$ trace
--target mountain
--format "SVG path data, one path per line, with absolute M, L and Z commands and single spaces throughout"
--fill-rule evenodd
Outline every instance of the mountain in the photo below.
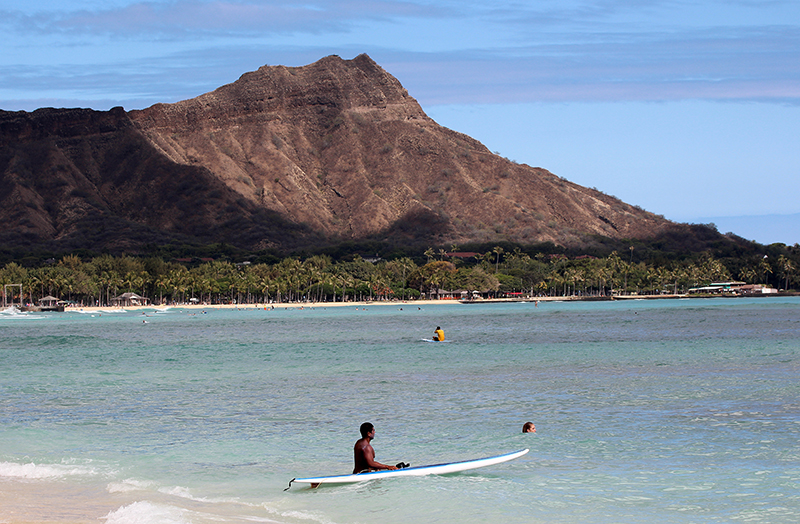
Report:
M 264 66 L 212 92 L 173 104 L 158 104 L 143 110 L 42 109 L 32 112 L 0 112 L 0 239 L 6 246 L 135 251 L 148 244 L 225 242 L 247 249 L 291 249 L 365 239 L 411 245 L 506 241 L 525 243 L 547 242 L 576 247 L 594 238 L 645 239 L 675 230 L 681 226 L 593 189 L 581 187 L 543 169 L 515 163 L 493 154 L 477 140 L 435 124 L 395 78 L 364 54 L 348 61 L 332 55 L 305 67 Z

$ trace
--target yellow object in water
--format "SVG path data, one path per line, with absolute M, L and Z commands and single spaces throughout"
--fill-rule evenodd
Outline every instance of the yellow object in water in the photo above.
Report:
M 445 340 L 445 336 L 443 330 L 439 327 L 436 328 L 433 339 L 439 341 L 443 341 Z

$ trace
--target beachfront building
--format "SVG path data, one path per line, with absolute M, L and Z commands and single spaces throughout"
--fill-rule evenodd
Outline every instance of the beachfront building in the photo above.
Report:
M 764 286 L 760 284 L 755 284 L 751 285 L 746 285 L 742 286 L 737 290 L 738 294 L 747 295 L 777 294 L 778 290 L 774 288 L 768 286 Z
M 111 298 L 111 304 L 119 307 L 144 306 L 149 304 L 149 301 L 150 300 L 135 293 L 128 292 L 121 295 L 117 297 Z
M 746 284 L 743 282 L 721 282 L 713 283 L 706 286 L 692 288 L 688 289 L 690 294 L 703 294 L 726 295 L 758 295 L 778 293 L 778 290 L 770 287 L 759 284 Z
M 48 311 L 54 311 L 63 312 L 67 303 L 67 302 L 57 298 L 53 296 L 48 295 L 38 300 L 38 308 L 33 308 L 29 310 Z
M 460 293 L 458 292 L 435 288 L 430 290 L 426 293 L 421 291 L 421 299 L 438 300 L 450 300 L 460 298 Z
M 58 306 L 60 299 L 49 295 L 38 300 L 39 307 L 54 307 Z
M 421 292 L 420 296 L 422 299 L 437 300 L 474 300 L 482 298 L 489 298 L 488 292 L 486 296 L 482 296 L 482 293 L 474 290 L 472 291 L 461 289 L 456 290 L 432 289 L 426 294 L 425 292 Z

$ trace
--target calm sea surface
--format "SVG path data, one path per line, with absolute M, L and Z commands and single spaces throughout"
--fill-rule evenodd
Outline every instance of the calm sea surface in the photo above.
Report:
M 0 315 L 0 523 L 45 522 L 136 524 L 272 522 L 310 524 L 437 522 L 631 523 L 800 522 L 800 298 L 771 298 L 477 305 L 337 307 L 278 310 L 181 310 L 125 312 Z M 483 457 L 530 447 L 530 454 L 507 464 L 445 476 L 390 479 L 340 487 L 282 489 L 295 477 L 348 473 L 352 467 L 352 447 L 363 421 L 372 421 L 378 430 L 374 445 L 379 462 L 419 465 Z M 448 343 L 423 343 L 438 324 L 446 331 Z M 534 421 L 537 434 L 521 434 L 522 423 Z

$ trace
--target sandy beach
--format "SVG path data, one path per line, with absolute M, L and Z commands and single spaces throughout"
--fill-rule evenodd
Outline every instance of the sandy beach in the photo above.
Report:
M 126 306 L 100 306 L 67 308 L 66 312 L 88 312 L 117 311 L 123 309 L 128 311 L 164 309 L 211 310 L 215 309 L 236 310 L 269 309 L 306 309 L 336 307 L 343 307 L 364 308 L 374 306 L 396 306 L 400 307 L 421 306 L 436 304 L 462 304 L 456 300 L 420 300 L 416 301 L 367 301 L 345 302 L 288 302 L 241 304 L 209 304 L 201 303 L 173 304 Z
M 258 309 L 306 309 L 338 307 L 366 308 L 376 306 L 417 307 L 436 305 L 463 305 L 524 302 L 554 302 L 577 301 L 632 300 L 670 299 L 689 298 L 688 295 L 628 295 L 626 296 L 604 297 L 559 296 L 519 299 L 515 298 L 501 299 L 482 299 L 467 303 L 454 299 L 399 301 L 358 301 L 336 302 L 285 302 L 242 304 L 215 304 L 197 303 L 125 306 L 90 306 L 68 308 L 66 312 L 89 312 L 118 311 L 122 309 L 129 311 L 161 309 L 167 308 L 176 309 L 206 310 L 219 309 L 233 310 Z

